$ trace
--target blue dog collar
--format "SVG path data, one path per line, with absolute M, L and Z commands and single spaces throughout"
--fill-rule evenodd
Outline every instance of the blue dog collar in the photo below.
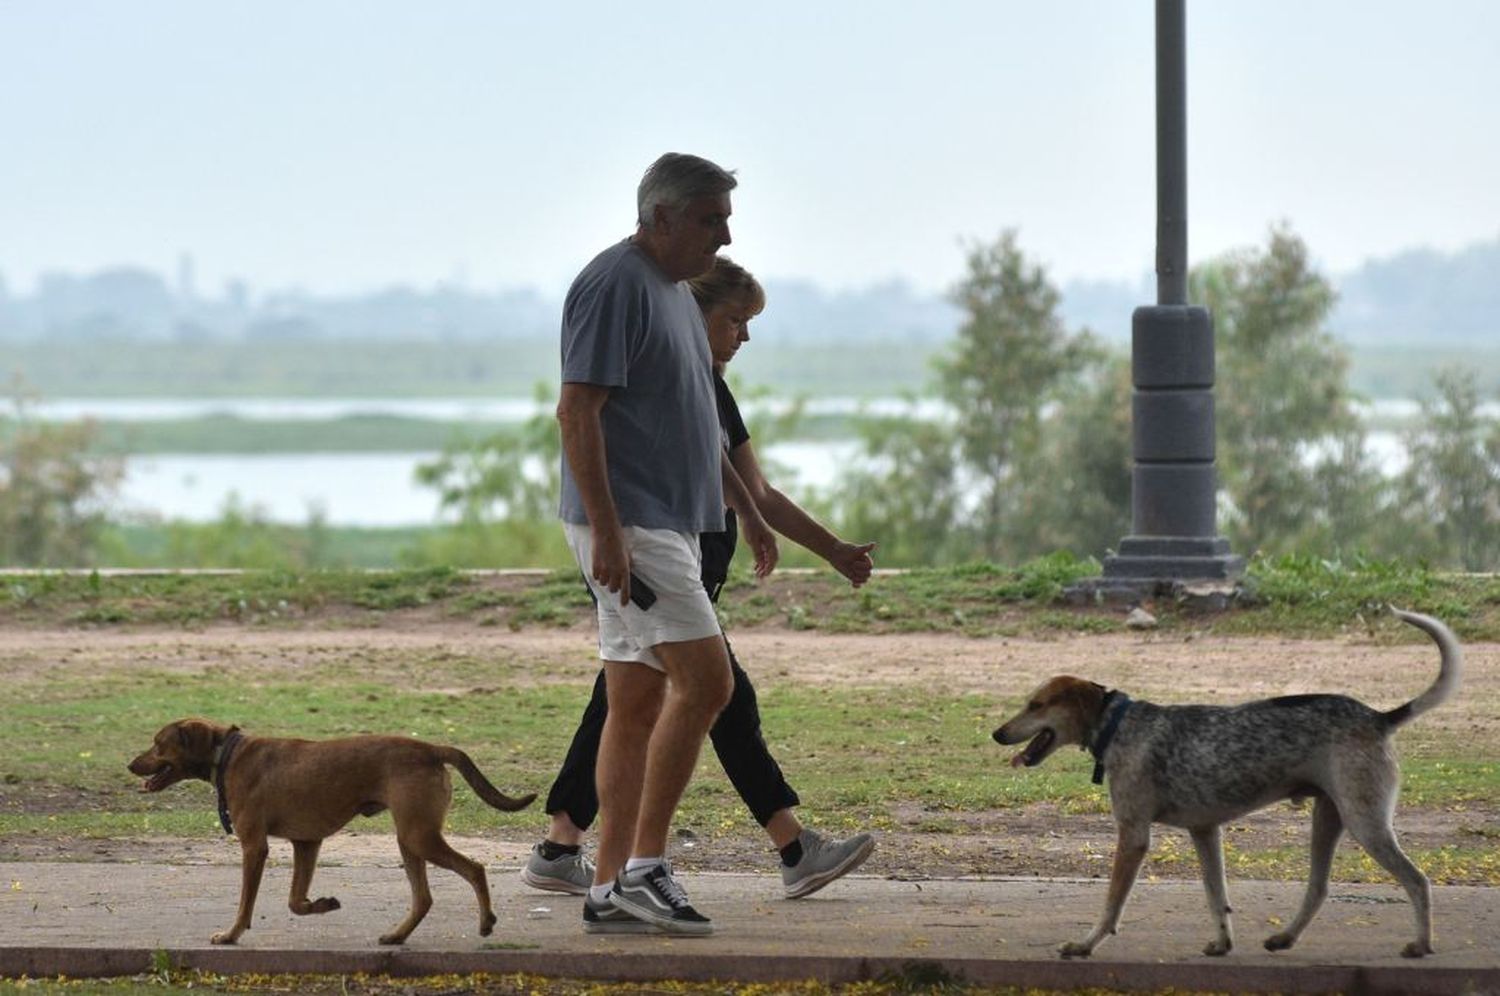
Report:
M 1095 763 L 1092 778 L 1093 784 L 1103 784 L 1105 773 L 1103 763 L 1104 754 L 1116 733 L 1120 723 L 1132 702 L 1129 696 L 1122 692 L 1111 690 L 1103 697 L 1102 712 L 1105 718 L 1103 727 L 1088 748 L 1095 759 Z

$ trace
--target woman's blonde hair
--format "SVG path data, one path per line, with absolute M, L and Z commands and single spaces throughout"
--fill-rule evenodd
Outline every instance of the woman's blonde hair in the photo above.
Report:
M 725 256 L 716 256 L 714 266 L 705 274 L 689 281 L 689 286 L 701 310 L 706 313 L 714 307 L 729 301 L 744 301 L 755 312 L 763 311 L 766 301 L 764 289 L 752 274 Z

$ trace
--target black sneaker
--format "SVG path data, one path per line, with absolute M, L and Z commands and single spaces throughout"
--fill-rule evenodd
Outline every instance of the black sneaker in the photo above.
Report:
M 631 872 L 622 871 L 618 874 L 608 899 L 617 908 L 668 933 L 692 936 L 710 935 L 713 929 L 711 921 L 697 912 L 689 903 L 684 890 L 672 877 L 669 863 L 664 862 Z
M 629 913 L 614 906 L 608 901 L 598 904 L 586 896 L 583 914 L 583 928 L 585 933 L 596 934 L 642 934 L 655 932 L 656 928 L 651 924 L 635 917 Z

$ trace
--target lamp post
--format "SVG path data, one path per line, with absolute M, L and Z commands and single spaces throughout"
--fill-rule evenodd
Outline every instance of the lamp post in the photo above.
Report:
M 1187 216 L 1185 0 L 1156 0 L 1157 304 L 1136 308 L 1132 320 L 1132 434 L 1133 438 L 1132 531 L 1104 561 L 1104 586 L 1210 579 L 1230 580 L 1243 573 L 1244 560 L 1230 552 L 1228 541 L 1216 534 L 1216 492 L 1214 398 L 1215 362 L 1212 317 L 1206 308 L 1187 304 Z

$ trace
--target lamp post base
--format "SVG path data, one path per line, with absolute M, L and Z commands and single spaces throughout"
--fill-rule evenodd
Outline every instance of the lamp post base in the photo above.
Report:
M 1228 541 L 1221 537 L 1167 537 L 1133 536 L 1121 540 L 1119 552 L 1105 558 L 1102 576 L 1082 580 L 1066 588 L 1065 599 L 1073 605 L 1137 605 L 1149 600 L 1165 598 L 1185 609 L 1200 611 L 1222 611 L 1255 597 L 1244 581 L 1245 559 L 1230 552 Z
M 1106 581 L 1131 580 L 1232 580 L 1242 576 L 1245 566 L 1244 558 L 1232 553 L 1227 539 L 1220 537 L 1172 537 L 1133 536 L 1122 539 L 1118 553 L 1105 558 L 1102 575 Z

